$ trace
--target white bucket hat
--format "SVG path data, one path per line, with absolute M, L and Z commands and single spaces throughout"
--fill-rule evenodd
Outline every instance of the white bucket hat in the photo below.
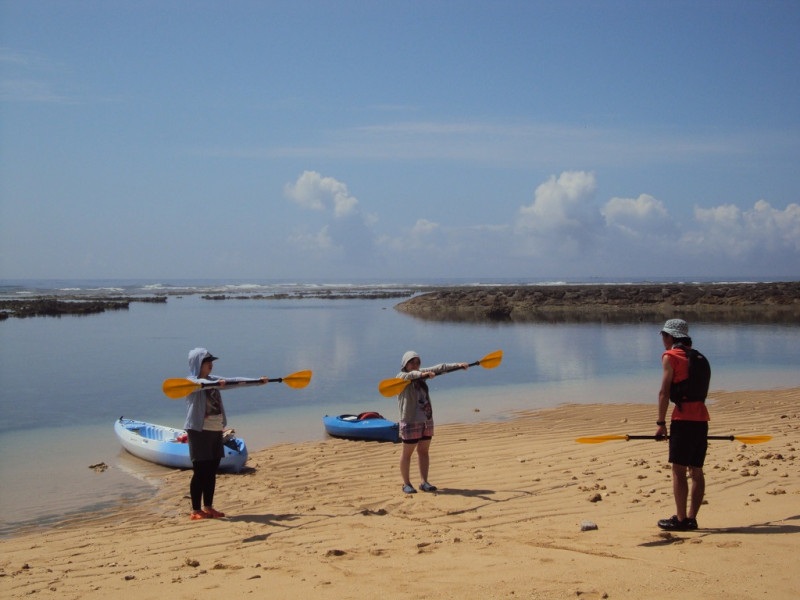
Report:
M 416 352 L 412 351 L 407 351 L 402 358 L 401 365 L 401 369 L 405 369 L 406 366 L 409 361 L 415 358 L 419 358 L 419 356 Z
M 668 334 L 674 338 L 684 338 L 689 337 L 689 327 L 687 322 L 681 319 L 668 319 L 661 330 L 661 331 Z

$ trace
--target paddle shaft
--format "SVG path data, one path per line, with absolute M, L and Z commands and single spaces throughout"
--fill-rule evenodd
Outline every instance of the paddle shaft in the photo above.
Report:
M 260 379 L 253 379 L 255 380 L 238 381 L 232 382 L 226 381 L 224 388 L 227 387 L 241 385 L 253 385 L 265 383 Z M 224 387 L 218 382 L 216 383 L 197 383 L 202 388 L 215 388 Z M 270 378 L 265 381 L 268 382 L 282 382 L 284 378 Z
M 644 439 L 664 440 L 669 439 L 669 436 L 641 435 L 626 435 L 627 439 L 633 440 Z M 723 440 L 732 441 L 736 438 L 732 435 L 710 435 L 705 439 L 712 440 Z
M 379 386 L 379 390 L 385 395 L 394 396 L 416 379 L 412 379 L 406 379 L 397 378 L 385 380 Z M 442 372 L 439 374 L 447 374 L 459 370 L 463 370 L 465 367 L 455 367 Z M 475 366 L 480 364 L 480 360 L 475 362 L 467 365 L 468 366 Z M 426 379 L 430 377 L 424 376 L 417 379 Z M 423 371 L 423 373 L 429 373 L 429 371 Z
M 306 387 L 310 381 L 313 374 L 310 370 L 295 373 L 279 378 L 261 378 L 255 379 L 221 380 L 209 382 L 200 382 L 185 378 L 177 378 L 165 380 L 162 387 L 163 392 L 169 397 L 175 399 L 184 397 L 197 390 L 207 388 L 223 388 L 221 381 L 225 381 L 225 387 L 240 387 L 262 385 L 269 382 L 282 382 L 291 388 L 298 389 Z
M 580 443 L 597 444 L 617 440 L 627 441 L 632 439 L 637 440 L 654 440 L 659 441 L 668 440 L 670 436 L 642 435 L 601 435 L 603 436 L 585 437 L 578 438 L 574 441 Z M 710 435 L 705 438 L 711 440 L 739 441 L 745 444 L 758 444 L 771 440 L 773 436 L 765 435 Z
M 502 351 L 499 350 L 489 354 L 477 361 L 467 364 L 465 368 L 460 366 L 443 370 L 441 374 L 449 373 L 470 367 L 479 365 L 487 369 L 492 369 L 498 366 L 502 358 Z M 400 378 L 395 378 L 382 381 L 378 387 L 380 393 L 386 397 L 397 395 L 410 384 L 412 380 Z
M 458 367 L 446 370 L 443 374 L 446 373 L 450 373 L 455 371 L 464 369 L 464 367 Z M 480 361 L 475 361 L 477 362 L 470 363 L 466 366 L 469 367 L 480 365 Z

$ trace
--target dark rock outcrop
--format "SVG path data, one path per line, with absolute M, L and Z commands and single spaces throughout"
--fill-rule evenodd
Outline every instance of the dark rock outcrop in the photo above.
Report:
M 78 299 L 68 298 L 45 297 L 14 300 L 0 300 L 0 320 L 15 317 L 21 318 L 41 316 L 86 315 L 101 313 L 107 310 L 128 310 L 130 302 L 148 302 L 165 303 L 167 299 L 163 296 L 149 297 L 80 298 Z
M 773 283 L 576 285 L 466 287 L 441 289 L 420 295 L 394 306 L 396 310 L 419 318 L 442 321 L 506 322 L 593 322 L 597 321 L 631 322 L 679 317 L 697 321 L 800 323 L 800 282 L 777 282 Z

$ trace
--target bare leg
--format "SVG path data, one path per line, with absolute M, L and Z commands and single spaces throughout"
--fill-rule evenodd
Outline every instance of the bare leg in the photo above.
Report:
M 432 440 L 422 440 L 417 445 L 417 452 L 421 482 L 427 482 L 428 480 L 429 467 L 430 463 L 429 450 Z
M 686 515 L 692 518 L 696 518 L 703 501 L 705 488 L 705 482 L 703 469 L 699 467 L 690 467 L 692 480 L 691 489 L 690 505 L 688 514 Z
M 410 480 L 410 464 L 412 455 L 417 445 L 418 444 L 402 443 L 402 450 L 400 462 L 400 472 L 404 485 L 411 485 Z
M 676 505 L 676 516 L 681 522 L 687 518 L 686 509 L 688 494 L 687 467 L 682 465 L 674 464 L 672 466 L 673 493 Z

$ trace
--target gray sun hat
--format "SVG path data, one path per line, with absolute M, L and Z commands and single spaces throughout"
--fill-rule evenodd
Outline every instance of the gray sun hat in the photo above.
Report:
M 419 358 L 419 356 L 416 352 L 412 351 L 407 351 L 402 358 L 401 365 L 401 369 L 405 369 L 406 366 L 409 361 L 415 358 Z
M 689 327 L 687 322 L 681 319 L 668 319 L 661 330 L 662 332 L 666 333 L 674 338 L 685 338 L 689 337 Z

